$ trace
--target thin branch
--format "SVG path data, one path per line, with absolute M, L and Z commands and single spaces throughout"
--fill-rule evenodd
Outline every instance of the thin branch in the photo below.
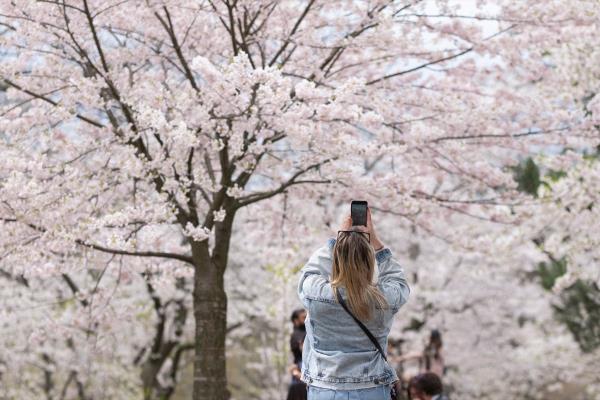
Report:
M 72 370 L 69 374 L 69 375 L 63 386 L 63 390 L 62 388 L 60 399 L 63 400 L 66 398 L 67 390 L 68 387 L 71 381 L 74 379 L 76 373 L 77 372 Z
M 92 16 L 89 9 L 87 0 L 82 1 L 84 4 L 85 14 L 87 18 L 94 42 L 99 54 L 103 68 L 105 72 L 109 72 L 109 66 L 100 43 L 99 39 Z
M 398 16 L 405 17 L 432 18 L 437 18 L 460 19 L 471 19 L 483 21 L 511 22 L 522 23 L 530 23 L 530 21 L 524 19 L 522 20 L 510 18 L 505 18 L 489 16 L 468 15 L 452 14 L 429 14 L 413 13 L 408 14 L 402 14 Z M 560 22 L 565 22 L 564 20 Z
M 403 75 L 428 67 L 428 66 L 444 62 L 453 59 L 457 58 L 467 53 L 471 52 L 475 48 L 471 47 L 469 48 L 449 56 L 436 60 L 422 64 L 416 67 L 410 68 L 411 69 L 401 71 L 378 78 L 367 82 L 366 85 L 371 85 L 379 82 L 385 80 L 395 77 Z
M 58 106 L 60 104 L 42 95 L 36 93 L 24 88 L 21 86 L 5 78 L 1 78 L 3 82 L 12 87 L 35 98 L 42 100 L 54 106 Z M 106 126 L 98 122 L 93 120 L 78 113 L 74 115 L 79 119 L 92 125 L 99 128 L 103 128 Z
M 0 116 L 4 116 L 8 114 L 9 112 L 22 106 L 34 100 L 36 98 L 32 97 L 30 97 L 25 100 L 22 101 L 15 104 L 11 107 L 5 110 Z M 74 86 L 72 85 L 67 85 L 62 87 L 54 89 L 48 92 L 42 94 L 42 96 L 50 95 L 54 93 Z
M 91 17 L 94 18 L 103 13 L 113 8 L 116 8 L 123 4 L 132 1 L 130 0 L 122 0 L 124 1 L 117 2 L 106 7 L 105 8 L 98 11 Z
M 412 217 L 416 216 L 421 213 L 421 209 L 418 210 L 412 213 L 403 213 L 396 211 L 388 209 L 380 208 L 382 207 L 368 206 L 371 208 L 376 211 L 393 215 L 397 216 L 406 217 L 404 218 Z
M 293 36 L 308 13 L 310 9 L 315 2 L 315 0 L 310 0 L 302 13 L 296 22 L 290 33 L 282 45 L 272 58 L 268 65 L 271 66 L 276 62 L 278 57 L 283 53 L 289 44 Z M 286 61 L 290 58 L 287 56 Z
M 570 127 L 563 127 L 561 128 L 557 128 L 545 130 L 534 130 L 530 129 L 525 132 L 514 134 L 492 134 L 472 135 L 468 135 L 450 136 L 435 138 L 426 142 L 430 143 L 436 143 L 444 141 L 455 140 L 473 139 L 492 138 L 513 138 L 536 135 L 546 134 L 554 132 L 561 131 L 570 130 Z
M 47 3 L 52 4 L 66 8 L 70 8 L 80 12 L 84 14 L 84 10 L 78 7 L 68 4 L 63 0 L 62 2 L 47 0 L 37 0 L 38 3 Z
M 0 269 L 0 276 L 5 278 L 9 280 L 12 280 L 26 287 L 29 287 L 29 283 L 26 278 L 22 275 L 18 276 L 15 276 L 6 271 L 2 269 Z
M 172 22 L 170 14 L 166 6 L 163 7 L 167 20 L 166 22 L 156 11 L 154 14 L 158 19 L 164 28 L 167 32 L 171 40 L 171 42 L 179 60 L 180 60 L 181 65 L 185 71 L 185 75 L 189 82 L 196 92 L 199 92 L 199 89 L 196 83 L 195 79 L 189 66 L 183 54 L 182 50 L 175 33 L 175 29 Z
M 78 287 L 69 275 L 65 273 L 62 273 L 62 276 L 65 281 L 71 290 L 73 294 L 73 295 L 77 295 L 80 291 Z M 80 300 L 80 303 L 85 307 L 89 306 L 88 300 L 84 298 Z
M 165 327 L 166 321 L 166 312 L 165 308 L 162 303 L 160 296 L 156 292 L 150 281 L 149 277 L 144 274 L 142 274 L 146 283 L 147 290 L 153 302 L 155 311 L 158 319 L 158 322 L 156 326 L 156 330 L 153 342 L 151 349 L 151 358 L 153 354 L 158 354 L 162 346 Z
M 228 0 L 223 1 L 225 2 L 227 8 L 229 20 L 229 26 L 228 31 L 229 31 L 232 43 L 232 47 L 234 55 L 237 56 L 239 51 L 237 37 L 236 39 L 233 9 L 236 6 L 230 4 Z M 238 0 L 234 0 L 235 3 Z
M 103 252 L 111 254 L 141 257 L 150 257 L 174 259 L 194 265 L 192 257 L 174 253 L 153 251 L 129 251 L 110 248 L 96 244 L 87 242 L 80 239 L 75 239 L 73 243 L 86 247 Z M 21 222 L 33 229 L 40 232 L 46 232 L 48 231 L 44 228 L 31 223 L 23 222 L 13 218 L 4 218 L 0 217 L 0 221 L 7 222 Z
M 74 241 L 76 244 L 97 250 L 103 252 L 111 254 L 131 256 L 140 257 L 150 257 L 163 258 L 174 259 L 188 263 L 194 265 L 192 257 L 174 253 L 163 252 L 145 251 L 139 251 L 135 252 L 109 248 L 95 244 L 91 244 L 78 239 Z
M 329 179 L 320 181 L 314 180 L 297 180 L 298 177 L 311 170 L 316 169 L 325 164 L 333 160 L 334 158 L 330 159 L 327 159 L 311 165 L 298 171 L 288 180 L 275 189 L 270 191 L 251 194 L 237 199 L 237 204 L 236 208 L 240 208 L 255 202 L 269 198 L 281 193 L 291 186 L 296 184 L 309 183 L 330 183 Z

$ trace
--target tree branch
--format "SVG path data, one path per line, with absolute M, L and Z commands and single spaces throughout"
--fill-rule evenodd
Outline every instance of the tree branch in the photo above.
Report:
M 238 43 L 235 32 L 235 27 L 234 20 L 233 9 L 237 0 L 233 0 L 234 4 L 230 4 L 229 0 L 223 0 L 227 8 L 229 20 L 229 28 L 228 28 L 231 38 L 232 44 L 232 48 L 235 56 L 237 56 L 239 52 Z
M 5 278 L 9 280 L 12 280 L 24 286 L 29 288 L 29 283 L 25 277 L 21 275 L 22 276 L 14 276 L 8 272 L 2 269 L 0 269 L 0 276 Z
M 78 287 L 69 275 L 65 273 L 62 273 L 61 275 L 71 290 L 74 295 L 75 295 L 80 292 L 79 288 Z M 86 308 L 89 304 L 86 298 L 80 300 L 80 303 Z
M 163 305 L 161 300 L 151 283 L 147 274 L 142 274 L 145 281 L 148 292 L 153 302 L 154 307 L 158 320 L 156 331 L 151 349 L 151 355 L 159 353 L 163 343 L 164 330 L 165 326 L 166 318 L 166 311 Z
M 295 24 L 290 33 L 282 45 L 272 58 L 268 65 L 271 66 L 276 62 L 278 57 L 283 53 L 289 44 L 292 37 L 296 32 L 302 22 L 308 13 L 310 9 L 315 2 L 315 0 L 310 0 L 303 12 L 298 19 Z M 287 61 L 288 57 L 285 61 Z
M 54 106 L 59 106 L 58 102 L 56 102 L 42 95 L 36 93 L 24 88 L 21 86 L 5 78 L 1 79 L 8 85 L 16 89 L 33 97 L 44 101 Z M 101 123 L 78 113 L 74 115 L 79 119 L 87 123 L 99 128 L 103 128 L 106 126 Z
M 236 208 L 240 208 L 261 200 L 272 197 L 283 192 L 287 188 L 295 184 L 308 183 L 329 183 L 332 181 L 326 180 L 319 181 L 315 180 L 303 180 L 297 181 L 297 178 L 303 174 L 313 169 L 316 169 L 325 164 L 335 159 L 334 157 L 311 165 L 298 171 L 287 181 L 282 184 L 277 188 L 273 190 L 265 192 L 251 194 L 237 199 Z
M 185 75 L 189 82 L 196 92 L 199 92 L 199 89 L 196 83 L 195 79 L 189 66 L 184 56 L 180 45 L 176 36 L 173 24 L 171 18 L 170 14 L 166 6 L 163 6 L 163 9 L 166 15 L 167 21 L 165 21 L 156 11 L 154 14 L 158 19 L 167 32 L 172 43 L 173 47 L 182 66 L 185 71 Z
M 148 251 L 129 251 L 110 248 L 96 244 L 90 243 L 80 239 L 75 239 L 74 242 L 79 245 L 110 254 L 143 257 L 151 257 L 175 259 L 181 261 L 194 265 L 192 257 L 187 256 L 180 254 L 166 252 Z M 4 218 L 0 217 L 0 221 L 7 222 L 20 222 L 39 232 L 48 232 L 45 228 L 34 224 L 20 221 L 14 218 Z
M 407 74 L 422 69 L 426 67 L 456 58 L 457 58 L 473 50 L 473 46 L 469 48 L 449 56 L 433 61 L 425 63 L 413 68 L 384 76 L 367 82 L 366 85 L 371 85 L 379 82 L 385 80 L 395 77 Z
M 99 54 L 104 71 L 107 72 L 109 71 L 109 67 L 98 37 L 95 25 L 93 22 L 93 18 L 91 14 L 89 9 L 87 0 L 83 1 L 85 13 L 92 35 L 94 42 Z M 63 4 L 67 3 L 63 1 Z
M 95 244 L 87 243 L 78 239 L 74 241 L 79 245 L 94 249 L 103 252 L 111 254 L 131 256 L 140 257 L 148 257 L 165 258 L 178 260 L 192 265 L 193 266 L 195 265 L 192 257 L 187 256 L 179 254 L 166 252 L 142 251 L 128 251 L 116 249 L 109 248 Z
M 530 129 L 525 132 L 514 134 L 491 134 L 473 135 L 469 135 L 449 136 L 436 138 L 428 141 L 430 143 L 438 143 L 443 141 L 456 140 L 472 139 L 491 138 L 512 138 L 528 136 L 546 134 L 554 132 L 561 131 L 569 130 L 571 127 L 563 127 L 561 128 L 557 128 L 545 130 L 537 130 L 535 131 Z

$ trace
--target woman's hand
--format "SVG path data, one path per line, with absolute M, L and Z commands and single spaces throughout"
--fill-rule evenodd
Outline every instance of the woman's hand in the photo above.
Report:
M 372 222 L 371 215 L 370 207 L 368 207 L 367 210 L 367 231 L 369 232 L 370 236 L 370 241 L 375 251 L 378 251 L 384 248 L 384 246 L 377 236 Z
M 373 247 L 375 251 L 382 250 L 384 246 L 377 236 L 371 218 L 371 214 L 369 206 L 367 209 L 367 227 L 361 226 L 352 226 L 352 220 L 351 215 L 347 215 L 344 219 L 339 229 L 340 230 L 350 230 L 353 228 L 360 231 L 368 232 L 370 236 L 370 243 Z
M 341 226 L 340 226 L 339 230 L 343 231 L 346 230 L 350 230 L 352 226 L 352 220 L 351 215 L 347 215 L 342 222 Z

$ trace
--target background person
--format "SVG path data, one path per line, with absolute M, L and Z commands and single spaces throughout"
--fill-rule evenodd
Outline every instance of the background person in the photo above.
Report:
M 432 372 L 425 372 L 414 377 L 410 380 L 408 388 L 409 388 L 409 400 L 449 400 L 447 396 L 443 394 L 443 386 L 441 380 L 438 375 Z
M 403 367 L 402 362 L 400 362 L 400 358 L 402 353 L 402 349 L 401 349 L 403 341 L 402 339 L 396 340 L 388 338 L 387 354 L 388 362 L 395 370 L 399 380 L 395 382 L 395 389 L 397 394 L 396 399 L 405 399 L 402 395 L 406 390 L 406 384 L 402 381 Z
M 421 360 L 421 368 L 422 372 L 431 372 L 436 374 L 441 379 L 444 374 L 445 364 L 442 352 L 442 346 L 443 346 L 441 334 L 438 329 L 433 329 L 430 333 L 429 343 L 425 346 Z
M 306 315 L 306 310 L 301 308 L 293 311 L 290 318 L 293 325 L 293 331 L 290 337 L 290 348 L 293 355 L 294 361 L 294 365 L 300 362 L 302 357 L 302 353 L 301 342 L 303 342 L 306 335 L 306 329 L 305 325 Z
M 305 383 L 301 379 L 301 356 L 300 360 L 292 365 L 289 370 L 292 376 L 292 381 L 289 387 L 287 398 L 287 400 L 307 400 L 307 388 Z M 302 352 L 302 349 L 304 340 L 302 339 L 300 343 L 300 348 Z
M 410 400 L 421 400 L 421 396 L 423 395 L 422 391 L 418 385 L 418 375 L 415 375 L 408 380 L 407 389 L 407 398 Z
M 442 349 L 443 345 L 442 338 L 440 331 L 434 328 L 430 333 L 429 341 L 425 346 L 422 352 L 417 352 L 409 353 L 403 356 L 399 357 L 399 361 L 403 363 L 412 360 L 418 360 L 419 364 L 419 373 L 432 372 L 442 379 L 445 369 L 445 362 Z

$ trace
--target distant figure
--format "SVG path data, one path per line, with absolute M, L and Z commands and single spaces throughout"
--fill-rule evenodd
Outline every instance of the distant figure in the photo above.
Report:
M 288 394 L 286 400 L 307 400 L 307 390 L 306 385 L 302 382 L 298 382 L 300 383 L 293 383 L 289 388 Z
M 433 329 L 430 333 L 429 341 L 422 352 L 415 352 L 404 355 L 399 358 L 400 362 L 408 361 L 414 359 L 418 359 L 419 363 L 419 373 L 431 372 L 436 374 L 440 379 L 444 376 L 445 364 L 444 357 L 442 351 L 442 346 L 443 346 L 441 334 L 439 330 Z
M 397 339 L 388 338 L 387 355 L 388 359 L 388 363 L 395 369 L 400 380 L 395 382 L 396 393 L 400 394 L 402 392 L 406 390 L 406 382 L 402 380 L 404 373 L 404 366 L 402 362 L 402 346 L 404 342 L 404 339 Z
M 305 322 L 307 313 L 305 309 L 298 309 L 293 311 L 291 317 L 291 321 L 293 325 L 293 331 L 290 338 L 290 347 L 294 360 L 289 369 L 292 377 L 287 397 L 287 400 L 307 400 L 307 388 L 305 383 L 301 381 L 302 355 L 303 345 L 306 334 Z
M 306 329 L 305 325 L 306 315 L 306 310 L 302 309 L 297 309 L 293 311 L 291 317 L 291 321 L 293 325 L 293 331 L 290 338 L 290 345 L 291 351 L 293 355 L 294 360 L 294 364 L 301 362 L 302 358 L 302 347 L 301 342 L 303 342 L 306 335 Z
M 429 342 L 423 352 L 420 368 L 422 372 L 434 372 L 440 379 L 443 377 L 445 368 L 444 359 L 442 352 L 442 339 L 441 334 L 438 329 L 433 329 L 430 334 Z
M 408 380 L 407 389 L 407 398 L 410 400 L 421 400 L 422 391 L 418 385 L 418 376 L 420 375 L 415 375 Z
M 300 361 L 292 365 L 289 369 L 292 376 L 292 380 L 288 390 L 287 400 L 307 400 L 307 386 L 301 379 L 302 359 L 300 355 Z M 300 351 L 302 351 L 304 340 L 300 341 Z
M 441 380 L 437 374 L 430 372 L 425 372 L 414 377 L 409 381 L 408 390 L 408 396 L 410 400 L 449 400 L 447 396 L 443 394 L 443 386 Z

